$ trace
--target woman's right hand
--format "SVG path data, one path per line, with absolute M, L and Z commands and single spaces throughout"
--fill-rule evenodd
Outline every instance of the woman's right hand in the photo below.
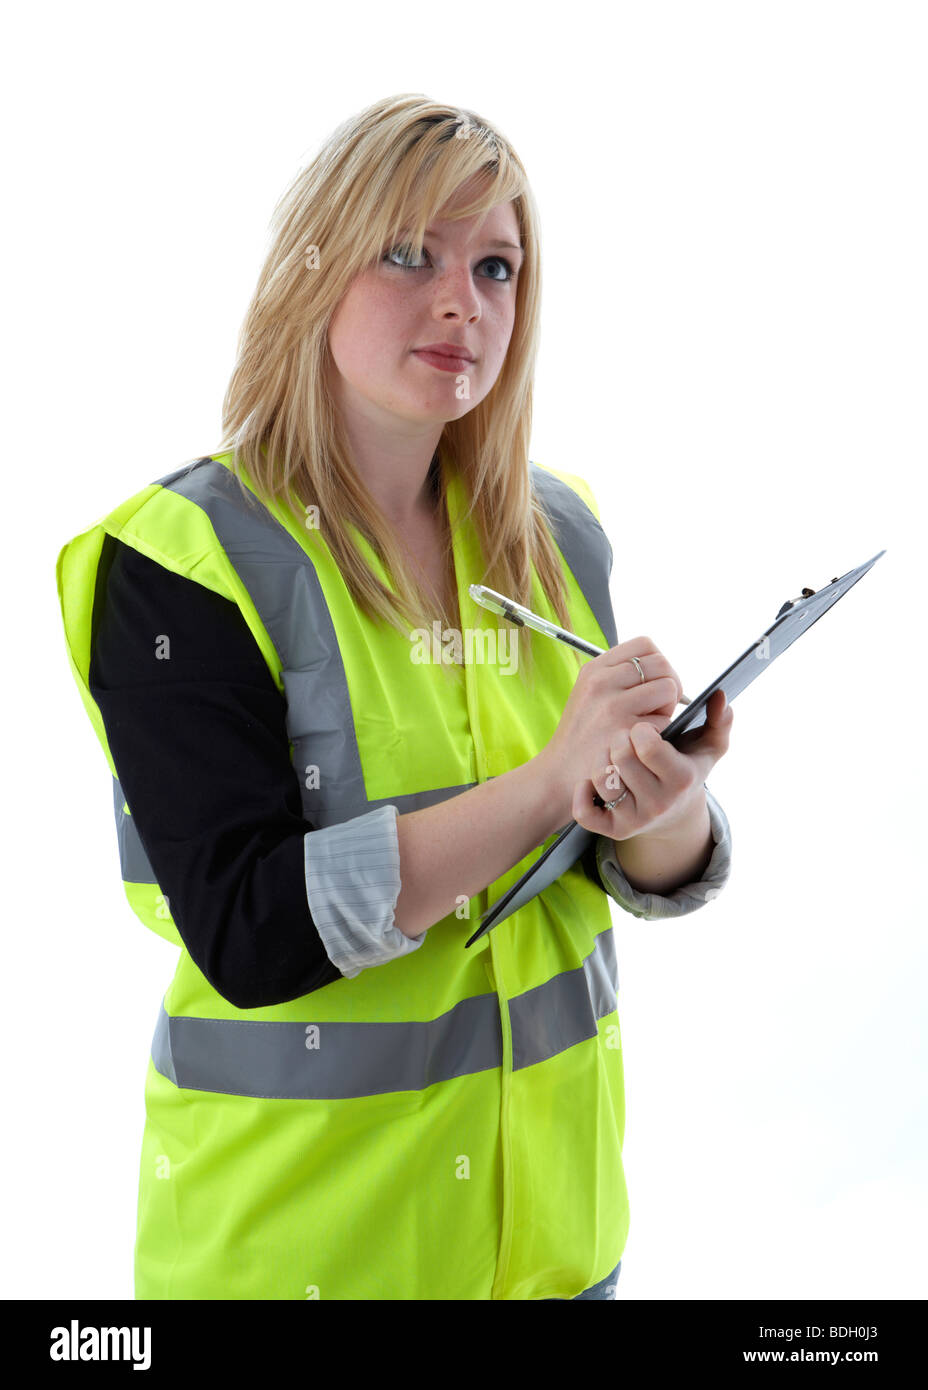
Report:
M 620 741 L 636 723 L 649 723 L 660 733 L 671 723 L 677 705 L 682 703 L 683 691 L 681 681 L 673 667 L 648 636 L 627 640 L 585 663 L 580 669 L 554 735 L 536 758 L 552 794 L 564 809 L 564 822 L 570 819 L 574 790 L 578 782 L 601 777 L 611 765 L 610 745 Z M 631 658 L 638 658 L 644 675 L 644 681 Z

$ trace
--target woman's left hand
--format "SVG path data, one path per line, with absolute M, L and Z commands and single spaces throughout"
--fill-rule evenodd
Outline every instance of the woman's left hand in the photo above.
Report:
M 611 763 L 600 777 L 576 784 L 571 812 L 572 818 L 587 830 L 618 840 L 644 835 L 666 838 L 704 802 L 704 784 L 717 761 L 728 751 L 733 712 L 722 690 L 715 691 L 706 704 L 706 724 L 681 735 L 677 748 L 662 738 L 662 730 L 673 721 L 667 718 L 660 731 L 650 724 L 639 721 L 621 741 L 610 745 Z M 607 802 L 619 797 L 626 787 L 629 793 L 611 811 L 594 804 L 594 792 Z

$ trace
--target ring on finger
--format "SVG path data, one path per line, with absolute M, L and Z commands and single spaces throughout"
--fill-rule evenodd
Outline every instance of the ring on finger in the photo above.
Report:
M 624 788 L 619 796 L 612 800 L 603 802 L 604 808 L 611 811 L 617 805 L 628 796 L 629 789 L 620 778 L 620 783 Z M 617 771 L 615 764 L 611 764 L 612 769 Z

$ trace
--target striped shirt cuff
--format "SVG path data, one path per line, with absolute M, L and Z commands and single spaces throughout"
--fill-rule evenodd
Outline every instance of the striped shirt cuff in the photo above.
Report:
M 730 875 L 731 855 L 731 837 L 727 816 L 706 786 L 707 803 L 712 836 L 715 846 L 703 877 L 700 881 L 682 886 L 666 897 L 656 894 L 639 892 L 630 886 L 616 858 L 615 843 L 610 837 L 599 835 L 596 846 L 596 860 L 602 884 L 611 897 L 630 913 L 640 918 L 653 919 L 671 918 L 687 914 L 703 906 L 721 892 Z
M 396 826 L 397 808 L 390 803 L 342 823 L 307 833 L 304 838 L 304 861 L 307 900 L 313 921 L 331 961 L 347 979 L 355 978 L 363 969 L 383 964 L 419 948 L 426 933 L 410 938 L 394 926 L 394 911 L 401 887 L 399 847 Z

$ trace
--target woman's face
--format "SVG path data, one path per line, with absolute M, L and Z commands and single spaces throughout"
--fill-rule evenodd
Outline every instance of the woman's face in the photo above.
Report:
M 513 328 L 518 274 L 522 259 L 516 213 L 512 202 L 492 207 L 478 233 L 476 217 L 457 221 L 435 219 L 425 233 L 422 257 L 416 262 L 400 247 L 389 250 L 379 263 L 358 274 L 338 305 L 329 326 L 328 343 L 336 369 L 333 387 L 340 405 L 386 427 L 397 420 L 434 425 L 463 416 L 488 394 L 501 370 Z M 446 359 L 446 370 L 416 351 L 431 345 L 448 343 L 465 348 L 474 360 L 463 362 Z

